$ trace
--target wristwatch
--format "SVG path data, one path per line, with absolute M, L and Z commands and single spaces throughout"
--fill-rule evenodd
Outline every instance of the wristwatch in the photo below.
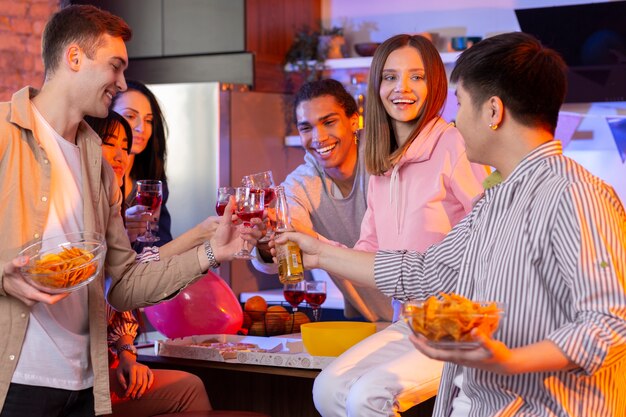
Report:
M 118 356 L 122 351 L 127 351 L 136 356 L 138 355 L 137 350 L 134 345 L 130 344 L 125 344 L 121 346 L 117 349 Z
M 214 269 L 219 267 L 221 263 L 217 261 L 209 241 L 205 241 L 204 243 L 204 247 L 206 255 L 209 261 L 210 267 L 210 268 Z

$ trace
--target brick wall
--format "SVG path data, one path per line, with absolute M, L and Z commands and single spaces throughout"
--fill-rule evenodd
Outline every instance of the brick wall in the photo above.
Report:
M 39 88 L 43 82 L 43 64 L 41 60 L 41 34 L 46 22 L 51 14 L 57 11 L 61 0 L 0 0 L 0 101 L 8 101 L 13 93 L 27 84 Z

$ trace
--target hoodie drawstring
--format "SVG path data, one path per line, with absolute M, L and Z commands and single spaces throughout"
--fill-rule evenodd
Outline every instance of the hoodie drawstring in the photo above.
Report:
M 401 204 L 400 200 L 402 196 L 399 188 L 400 184 L 399 173 L 400 165 L 396 164 L 393 168 L 390 179 L 389 196 L 389 201 L 393 208 L 395 204 L 396 217 L 395 215 L 396 230 L 399 235 L 400 231 L 400 212 Z M 395 195 L 398 198 L 394 198 Z

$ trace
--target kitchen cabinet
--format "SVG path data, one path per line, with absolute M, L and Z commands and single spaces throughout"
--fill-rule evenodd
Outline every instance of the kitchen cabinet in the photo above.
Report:
M 245 0 L 75 0 L 74 3 L 91 4 L 111 12 L 125 19 L 133 31 L 132 39 L 127 44 L 130 65 L 125 74 L 127 78 L 141 80 L 146 83 L 197 82 L 221 82 L 235 84 L 254 85 L 254 56 L 245 48 Z
M 174 56 L 245 52 L 245 0 L 79 0 L 75 0 L 74 4 L 91 4 L 123 17 L 133 30 L 133 37 L 127 44 L 129 58 L 170 57 Z
M 190 55 L 241 52 L 245 52 L 245 15 L 244 0 L 163 0 L 163 56 Z
M 178 82 L 204 82 L 213 81 L 252 85 L 254 90 L 262 92 L 284 92 L 288 90 L 283 68 L 286 53 L 294 39 L 296 30 L 305 26 L 316 28 L 321 20 L 321 0 L 70 0 L 75 4 L 91 4 L 123 17 L 133 29 L 133 38 L 127 44 L 131 65 L 127 71 L 128 77 L 140 79 L 149 83 Z
M 161 0 L 72 0 L 71 4 L 90 4 L 119 16 L 123 18 L 131 28 L 133 32 L 132 40 L 127 43 L 127 50 L 130 58 L 138 58 L 160 56 L 162 55 L 162 41 L 163 37 L 162 24 L 162 7 Z

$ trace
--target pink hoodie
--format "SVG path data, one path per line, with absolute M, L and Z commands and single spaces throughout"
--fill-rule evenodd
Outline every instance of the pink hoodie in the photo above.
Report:
M 440 242 L 456 223 L 460 221 L 471 209 L 474 202 L 483 194 L 482 182 L 488 173 L 486 167 L 470 163 L 467 158 L 463 138 L 457 129 L 440 118 L 436 118 L 427 124 L 395 166 L 383 175 L 370 177 L 367 199 L 367 209 L 361 225 L 360 239 L 353 248 L 366 251 L 375 251 L 379 249 L 403 249 L 423 251 L 433 244 Z

